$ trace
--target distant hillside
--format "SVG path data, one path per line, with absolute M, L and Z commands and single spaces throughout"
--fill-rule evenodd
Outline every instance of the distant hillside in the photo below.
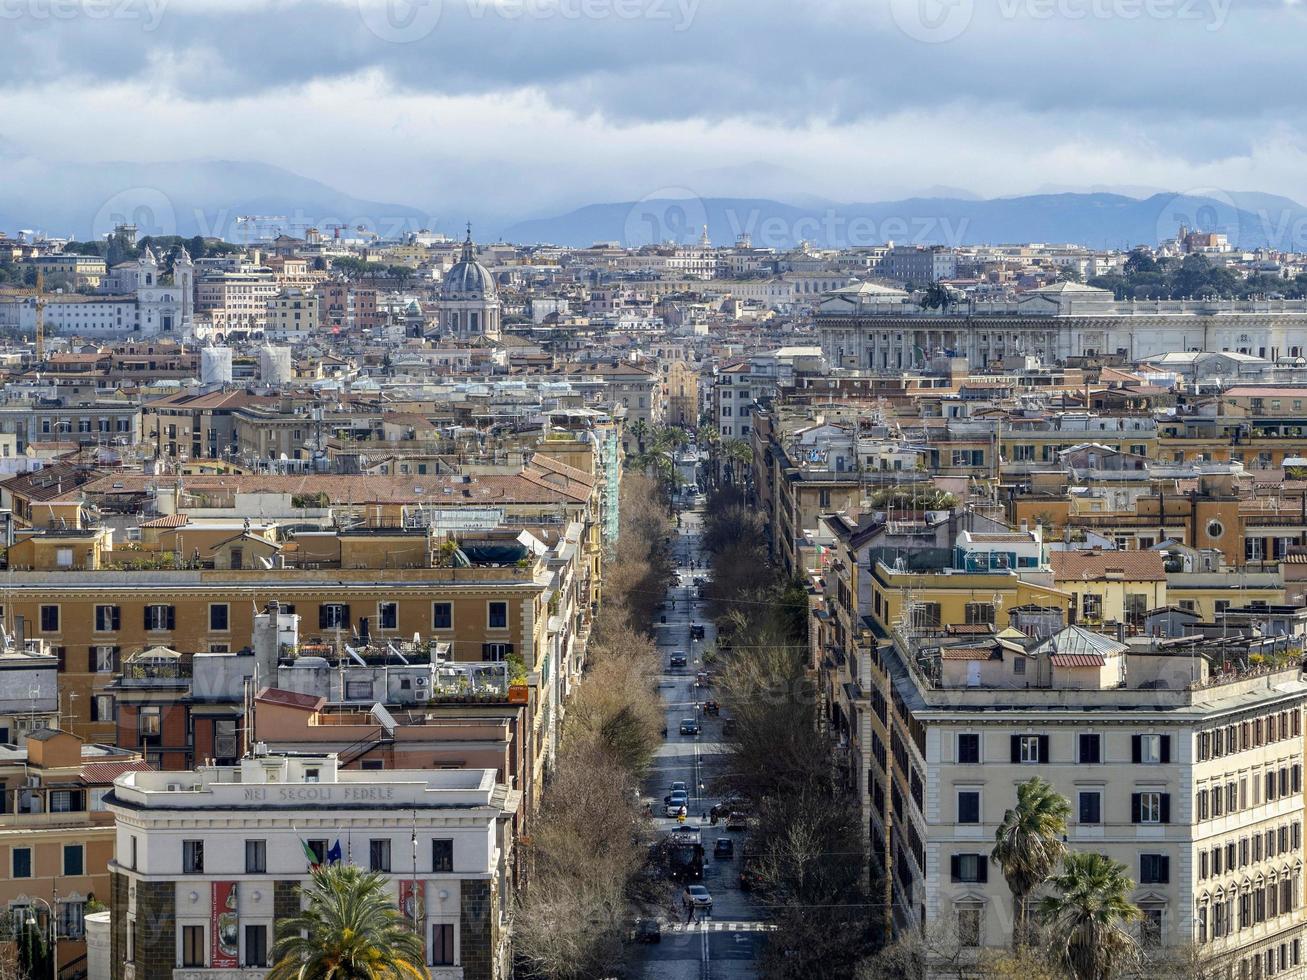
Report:
M 310 226 L 329 234 L 327 225 L 365 226 L 387 237 L 431 226 L 432 217 L 414 207 L 360 199 L 280 168 L 254 163 L 223 161 L 193 161 L 153 164 L 117 163 L 46 163 L 28 158 L 0 159 L 0 229 L 12 233 L 25 228 L 83 240 L 104 234 L 121 221 L 136 222 L 142 234 L 216 235 L 237 242 L 277 229 L 300 236 Z M 259 222 L 238 222 L 241 216 L 258 216 Z
M 845 247 L 888 242 L 934 245 L 1041 242 L 1082 244 L 1097 248 L 1125 248 L 1173 237 L 1180 226 L 1227 233 L 1233 243 L 1245 248 L 1264 247 L 1305 248 L 1307 241 L 1296 241 L 1307 227 L 1307 209 L 1288 199 L 1253 193 L 1202 196 L 1157 194 L 1142 200 L 1111 193 L 1064 193 L 981 200 L 957 198 L 916 198 L 890 202 L 835 204 L 827 208 L 800 207 L 772 200 L 716 198 L 682 200 L 664 199 L 587 206 L 563 215 L 518 223 L 504 230 L 503 238 L 517 242 L 548 242 L 570 246 L 586 246 L 598 241 L 615 241 L 633 247 L 661 241 L 696 242 L 704 225 L 713 244 L 728 244 L 746 232 L 755 246 L 789 248 L 806 239 L 818 246 Z

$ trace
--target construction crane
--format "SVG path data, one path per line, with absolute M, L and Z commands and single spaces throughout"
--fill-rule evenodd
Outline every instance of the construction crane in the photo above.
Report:
M 45 302 L 43 270 L 38 267 L 36 273 L 36 283 L 35 288 L 25 288 L 9 291 L 9 295 L 27 296 L 34 297 L 35 303 L 35 359 L 38 364 L 44 363 L 45 357 L 44 330 L 44 308 Z

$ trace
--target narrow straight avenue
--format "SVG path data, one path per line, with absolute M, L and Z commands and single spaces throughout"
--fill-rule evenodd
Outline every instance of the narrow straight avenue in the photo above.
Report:
M 664 800 L 674 782 L 685 782 L 689 793 L 687 828 L 701 827 L 705 854 L 704 884 L 713 898 L 711 913 L 696 913 L 693 923 L 686 923 L 678 891 L 675 909 L 664 912 L 661 942 L 644 946 L 637 955 L 641 976 L 661 980 L 733 980 L 758 976 L 757 964 L 765 923 L 751 896 L 739 888 L 739 875 L 746 834 L 727 830 L 723 819 L 714 827 L 708 813 L 719 800 L 712 795 L 715 778 L 727 760 L 721 734 L 725 709 L 719 718 L 704 714 L 703 702 L 717 697 L 716 690 L 695 686 L 704 651 L 713 649 L 716 634 L 693 580 L 708 578 L 707 557 L 701 549 L 702 509 L 698 506 L 682 513 L 681 527 L 671 541 L 676 576 L 664 603 L 665 622 L 656 624 L 657 640 L 664 669 L 660 685 L 668 736 L 658 749 L 643 794 L 652 805 L 658 832 L 663 835 L 678 827 L 675 818 L 665 816 Z M 731 838 L 735 855 L 721 861 L 712 856 L 717 838 Z M 701 729 L 698 735 L 680 735 L 682 721 L 691 720 Z M 685 655 L 686 667 L 669 667 L 672 656 Z M 704 626 L 703 639 L 692 639 L 692 624 Z

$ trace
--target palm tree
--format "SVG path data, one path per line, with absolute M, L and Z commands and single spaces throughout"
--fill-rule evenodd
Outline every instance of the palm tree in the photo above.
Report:
M 731 469 L 731 483 L 744 482 L 744 468 L 752 464 L 753 456 L 752 449 L 748 442 L 741 439 L 730 439 L 721 445 L 727 462 Z
M 1066 856 L 1062 872 L 1051 880 L 1060 894 L 1043 898 L 1040 908 L 1041 919 L 1049 928 L 1054 953 L 1076 980 L 1103 980 L 1139 965 L 1139 946 L 1125 925 L 1141 916 L 1141 911 L 1128 897 L 1135 885 L 1123 864 L 1099 853 L 1074 853 Z
M 320 865 L 312 871 L 312 883 L 301 891 L 308 901 L 306 910 L 281 922 L 273 951 L 274 963 L 266 980 L 427 980 L 429 973 L 424 964 L 423 945 L 419 936 L 385 893 L 386 881 L 380 874 L 364 872 L 353 865 Z
M 643 454 L 645 451 L 645 440 L 650 433 L 650 425 L 643 419 L 638 419 L 629 426 L 631 434 L 637 439 L 637 454 Z
M 1013 898 L 1013 949 L 1019 949 L 1024 942 L 1026 902 L 1031 892 L 1049 879 L 1066 852 L 1064 838 L 1071 809 L 1069 802 L 1039 776 L 1018 785 L 1017 806 L 1007 809 L 995 836 L 995 845 L 989 857 L 1001 867 Z

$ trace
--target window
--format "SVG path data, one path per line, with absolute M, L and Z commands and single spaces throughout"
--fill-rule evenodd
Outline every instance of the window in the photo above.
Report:
M 112 673 L 116 670 L 117 647 L 101 645 L 92 648 L 94 669 L 98 673 Z
M 981 943 L 981 929 L 983 910 L 980 906 L 971 904 L 958 906 L 957 911 L 957 934 L 959 945 L 966 947 L 978 947 Z
M 1153 947 L 1160 946 L 1162 941 L 1163 909 L 1160 906 L 1141 906 L 1140 931 L 1140 944 L 1146 947 Z
M 1132 823 L 1170 823 L 1170 794 L 1151 791 L 1132 794 Z
M 389 630 L 394 630 L 398 629 L 398 603 L 393 601 L 378 603 L 378 620 L 380 629 Z
M 488 603 L 488 628 L 493 629 L 508 629 L 508 607 L 506 602 L 498 601 L 493 601 Z
M 309 839 L 307 843 L 309 851 L 313 856 L 313 864 L 318 865 L 325 864 L 327 860 L 328 842 L 326 839 Z
M 187 925 L 182 928 L 182 966 L 187 967 L 206 967 L 205 952 L 205 929 L 203 925 Z
M 981 760 L 980 749 L 980 734 L 958 734 L 958 764 L 979 764 Z
M 486 643 L 482 645 L 482 660 L 486 662 L 501 662 L 513 653 L 513 644 L 507 643 Z
M 95 605 L 95 632 L 114 632 L 119 630 L 121 623 L 120 608 L 115 605 Z
M 213 632 L 227 632 L 230 628 L 229 605 L 225 603 L 216 603 L 209 606 L 209 630 Z
M 391 840 L 387 839 L 373 839 L 369 841 L 369 860 L 370 870 L 376 872 L 389 872 L 391 868 Z
M 1083 733 L 1078 736 L 1079 750 L 1078 761 L 1082 764 L 1096 764 L 1101 762 L 1101 736 L 1096 733 Z
M 144 628 L 148 631 L 169 631 L 175 629 L 175 610 L 173 606 L 161 604 L 152 604 L 144 607 Z
M 1132 739 L 1132 762 L 1139 764 L 1164 764 L 1170 762 L 1170 735 L 1134 735 Z
M 967 625 L 995 624 L 995 608 L 992 603 L 976 602 L 970 602 L 965 605 L 965 619 Z
M 257 874 L 266 873 L 267 869 L 266 862 L 266 840 L 245 840 L 245 871 L 249 874 Z
M 266 925 L 245 925 L 244 930 L 244 952 L 243 965 L 247 967 L 264 967 L 270 965 L 268 961 L 267 930 Z
M 52 633 L 58 633 L 60 625 L 60 607 L 57 605 L 42 605 L 40 608 L 40 627 L 43 632 Z
M 138 718 L 138 735 L 141 739 L 158 738 L 161 733 L 161 706 L 143 706 L 139 709 Z
M 200 840 L 184 840 L 183 845 L 183 873 L 190 874 L 202 874 L 204 870 L 204 842 Z
M 1140 854 L 1140 884 L 1162 884 L 1169 883 L 1169 856 L 1157 854 Z
M 326 630 L 348 630 L 350 625 L 350 610 L 348 604 L 340 603 L 326 603 L 319 606 L 319 628 Z
M 1044 763 L 1048 761 L 1048 736 L 1040 735 L 1013 735 L 1011 739 L 1011 762 L 1027 764 L 1036 763 Z
M 61 901 L 57 903 L 58 915 L 58 935 L 63 938 L 74 939 L 81 939 L 84 935 L 85 902 L 79 901 Z
M 951 878 L 953 882 L 982 883 L 987 882 L 988 857 L 984 854 L 969 853 L 953 855 L 951 859 Z
M 370 680 L 347 680 L 346 685 L 346 700 L 354 701 L 363 700 L 371 700 L 373 697 L 373 682 Z
M 32 877 L 32 849 L 27 847 L 13 847 L 11 853 L 12 877 L 16 879 Z
M 432 839 L 432 873 L 453 873 L 453 839 Z
M 1081 790 L 1078 795 L 1078 823 L 1088 825 L 1096 825 L 1102 822 L 1101 812 L 1102 794 L 1100 790 Z
M 62 863 L 64 876 L 81 876 L 84 872 L 84 848 L 82 844 L 63 845 Z
M 1102 605 L 1102 599 L 1101 595 L 1093 594 L 1084 594 L 1082 597 L 1082 614 L 1084 619 L 1094 621 L 1101 619 Z
M 455 964 L 454 934 L 454 925 L 450 923 L 434 923 L 432 927 L 431 956 L 430 966 L 451 966 Z
M 1026 662 L 1023 656 L 1018 655 L 1013 660 L 1013 671 L 1014 675 L 1024 675 L 1026 671 Z
M 448 630 L 452 629 L 452 603 L 448 602 L 435 602 L 432 607 L 433 611 L 433 629 L 438 630 Z
M 980 792 L 973 790 L 958 791 L 958 824 L 980 824 Z
M 115 697 L 110 694 L 97 694 L 92 696 L 91 700 L 92 722 L 112 722 L 116 721 L 115 708 Z

